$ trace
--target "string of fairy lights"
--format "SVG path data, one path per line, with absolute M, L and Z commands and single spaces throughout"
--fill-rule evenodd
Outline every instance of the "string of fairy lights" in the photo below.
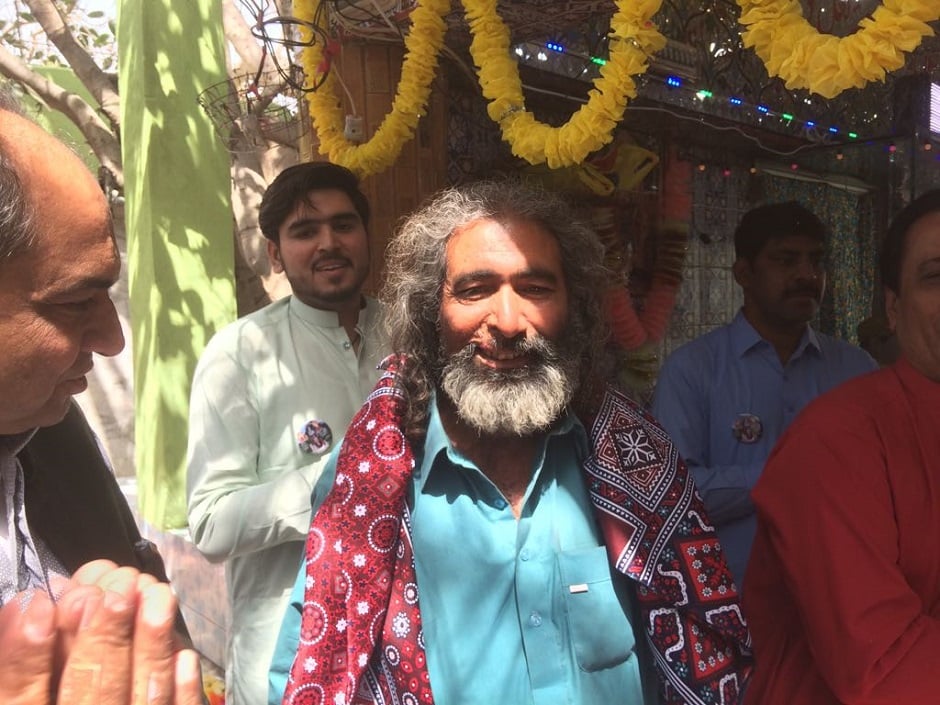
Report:
M 766 121 L 777 119 L 787 131 L 799 131 L 814 144 L 808 144 L 786 153 L 766 149 L 781 156 L 786 156 L 821 145 L 835 147 L 834 158 L 841 162 L 844 158 L 843 147 L 848 147 L 853 143 L 882 144 L 893 160 L 897 147 L 892 138 L 860 138 L 859 130 L 825 123 L 818 119 L 799 116 L 765 103 L 752 103 L 740 96 L 720 94 L 707 88 L 698 87 L 682 76 L 670 74 L 660 77 L 648 73 L 644 75 L 645 80 L 661 80 L 668 89 L 686 92 L 702 104 L 709 102 L 722 103 L 731 110 L 740 110 L 743 116 L 748 111 L 764 126 Z M 550 53 L 566 56 L 584 63 L 580 71 L 583 77 L 607 63 L 603 57 L 582 54 L 568 50 L 561 42 L 550 40 L 542 43 L 530 41 L 515 47 L 516 56 L 521 60 L 536 64 L 550 61 Z M 936 158 L 940 161 L 940 150 L 935 150 L 934 142 L 929 133 L 920 141 L 918 148 L 926 152 L 936 151 Z M 794 160 L 789 167 L 795 171 L 801 167 Z M 537 51 L 531 56 L 527 48 L 538 47 Z M 681 116 L 669 110 L 657 108 L 677 117 Z M 704 163 L 699 163 L 699 171 L 707 168 Z M 726 166 L 723 170 L 728 176 L 731 172 Z M 645 109 L 631 106 L 631 110 Z M 751 167 L 752 174 L 757 168 Z

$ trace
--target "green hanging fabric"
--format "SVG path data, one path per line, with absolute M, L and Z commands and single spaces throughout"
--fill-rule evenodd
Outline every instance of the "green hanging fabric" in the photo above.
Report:
M 225 79 L 225 52 L 221 6 L 217 0 L 119 0 L 118 16 L 119 76 L 128 241 L 129 283 L 135 390 L 135 436 L 139 507 L 142 517 L 159 529 L 186 526 L 185 465 L 190 380 L 196 362 L 207 340 L 218 327 L 235 318 L 234 267 L 228 155 L 196 100 L 200 91 Z

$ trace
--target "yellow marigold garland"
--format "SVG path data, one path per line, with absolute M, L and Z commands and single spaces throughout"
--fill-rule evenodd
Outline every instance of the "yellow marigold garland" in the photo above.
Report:
M 510 33 L 497 12 L 497 0 L 462 0 L 473 37 L 471 48 L 484 96 L 490 101 L 488 111 L 516 155 L 535 165 L 546 162 L 551 169 L 579 164 L 593 152 L 611 141 L 614 128 L 622 119 L 628 101 L 637 95 L 633 77 L 646 72 L 649 57 L 666 43 L 651 21 L 663 0 L 616 0 L 617 11 L 611 19 L 610 55 L 585 104 L 561 128 L 544 125 L 526 110 L 517 64 L 510 50 Z M 940 11 L 935 0 L 885 0 L 870 17 L 862 20 L 855 34 L 842 38 L 818 32 L 804 17 L 798 0 L 739 0 L 745 47 L 753 47 L 771 75 L 782 77 L 789 89 L 806 88 L 829 99 L 850 87 L 859 87 L 903 66 L 905 53 L 914 50 L 933 30 L 926 24 L 940 19 Z M 307 95 L 322 154 L 364 176 L 380 172 L 393 163 L 424 113 L 446 29 L 444 18 L 450 7 L 450 0 L 419 0 L 412 14 L 412 27 L 405 42 L 406 54 L 393 108 L 368 142 L 356 146 L 344 137 L 345 115 L 331 73 L 320 89 Z M 313 78 L 323 57 L 323 43 L 317 42 L 301 57 L 307 75 Z M 316 0 L 295 0 L 295 9 L 300 20 L 313 21 Z
M 398 157 L 404 144 L 412 137 L 420 117 L 424 115 L 446 30 L 445 16 L 450 11 L 450 0 L 422 0 L 411 13 L 412 26 L 405 40 L 406 52 L 396 95 L 390 110 L 370 140 L 357 146 L 345 138 L 345 115 L 342 104 L 337 95 L 335 74 L 330 72 L 320 89 L 306 94 L 311 114 L 320 143 L 320 152 L 363 177 L 381 172 L 393 164 Z M 318 41 L 302 54 L 302 64 L 309 81 L 320 74 L 318 68 L 323 57 L 323 44 Z M 314 20 L 315 0 L 295 0 L 294 7 L 299 19 L 309 22 Z M 321 16 L 325 23 L 327 14 L 323 12 Z
M 477 67 L 483 95 L 489 100 L 488 114 L 501 128 L 504 140 L 509 143 L 514 154 L 533 164 L 547 163 L 552 169 L 579 164 L 590 154 L 611 141 L 614 128 L 622 119 L 628 100 L 636 96 L 636 85 L 632 77 L 646 72 L 649 56 L 665 46 L 665 39 L 650 20 L 659 9 L 663 0 L 617 0 L 617 10 L 611 21 L 610 56 L 589 94 L 589 100 L 562 127 L 552 127 L 538 121 L 525 107 L 518 65 L 510 50 L 510 33 L 497 12 L 497 0 L 462 0 L 472 35 L 471 54 Z
M 859 88 L 874 80 L 883 80 L 886 73 L 899 69 L 904 65 L 904 54 L 918 47 L 924 36 L 932 36 L 935 32 L 926 24 L 940 19 L 940 2 L 936 0 L 886 0 L 868 17 L 860 21 L 858 30 L 853 34 L 842 38 L 818 32 L 805 18 L 798 0 L 737 0 L 741 10 L 740 22 L 747 28 L 742 34 L 744 45 L 755 49 L 770 75 L 782 78 L 789 89 L 805 88 L 826 98 L 832 98 L 848 88 Z

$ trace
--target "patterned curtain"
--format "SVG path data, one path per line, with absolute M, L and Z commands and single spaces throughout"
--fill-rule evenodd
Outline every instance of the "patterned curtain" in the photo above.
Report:
M 765 175 L 762 203 L 796 200 L 814 212 L 830 227 L 830 239 L 827 249 L 828 287 L 819 316 L 818 327 L 821 331 L 857 343 L 857 325 L 871 314 L 874 283 L 876 248 L 873 227 L 873 203 L 871 197 L 863 196 L 823 183 L 814 183 Z

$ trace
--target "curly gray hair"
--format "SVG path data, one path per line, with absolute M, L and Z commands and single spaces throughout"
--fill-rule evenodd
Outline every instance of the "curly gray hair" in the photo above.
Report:
M 536 185 L 508 179 L 482 181 L 444 190 L 403 221 L 386 254 L 386 279 L 381 295 L 385 308 L 385 320 L 394 351 L 405 355 L 411 360 L 400 380 L 408 394 L 409 406 L 406 416 L 406 432 L 413 437 L 423 435 L 429 401 L 441 371 L 440 316 L 442 290 L 446 271 L 446 249 L 449 238 L 458 229 L 476 220 L 489 219 L 501 222 L 513 219 L 536 223 L 555 237 L 559 245 L 569 298 L 569 320 L 565 335 L 566 344 L 579 348 L 581 364 L 575 406 L 584 406 L 596 390 L 595 377 L 608 334 L 602 308 L 602 296 L 611 279 L 603 263 L 604 249 L 594 232 L 560 196 Z

